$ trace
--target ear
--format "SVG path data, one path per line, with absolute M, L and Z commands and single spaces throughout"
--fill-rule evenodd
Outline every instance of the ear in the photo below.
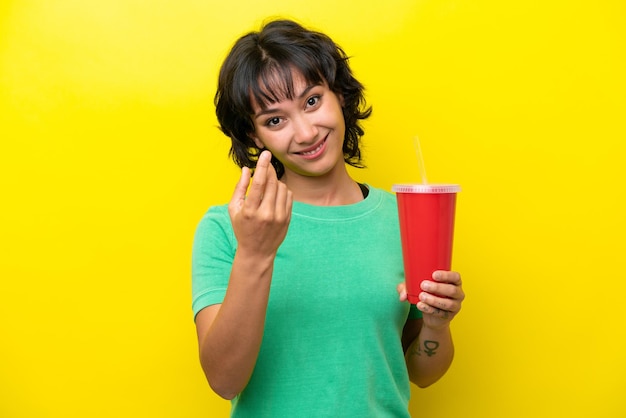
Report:
M 249 138 L 253 140 L 256 146 L 260 149 L 265 149 L 265 147 L 262 141 L 253 133 L 251 133 L 250 135 L 249 133 Z

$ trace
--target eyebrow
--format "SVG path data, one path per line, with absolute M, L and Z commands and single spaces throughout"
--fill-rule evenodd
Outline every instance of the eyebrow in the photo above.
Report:
M 264 115 L 275 113 L 279 111 L 278 109 L 272 108 L 265 108 L 263 109 L 262 109 L 254 115 L 255 119 Z M 313 84 L 308 86 L 296 97 L 297 101 L 302 99 L 314 88 L 321 85 L 322 84 Z

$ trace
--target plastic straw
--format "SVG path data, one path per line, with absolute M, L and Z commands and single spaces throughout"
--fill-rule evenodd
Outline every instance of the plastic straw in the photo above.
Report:
M 428 184 L 425 166 L 419 138 L 418 136 L 415 136 L 413 141 L 416 154 L 418 162 L 418 166 L 423 184 Z

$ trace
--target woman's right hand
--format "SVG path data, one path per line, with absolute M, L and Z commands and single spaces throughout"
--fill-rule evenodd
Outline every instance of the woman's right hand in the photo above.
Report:
M 287 232 L 291 216 L 293 197 L 286 185 L 278 181 L 276 173 L 271 163 L 271 153 L 265 150 L 259 157 L 255 174 L 250 183 L 250 169 L 244 168 L 228 207 L 233 229 L 238 242 L 227 290 L 223 303 L 209 306 L 201 310 L 196 317 L 196 326 L 199 340 L 200 360 L 208 381 L 215 392 L 226 399 L 232 399 L 246 387 L 255 366 L 263 337 L 265 320 L 275 255 Z
M 292 192 L 288 190 L 286 185 L 278 180 L 275 170 L 271 163 L 271 153 L 266 150 L 260 154 L 254 175 L 250 184 L 250 168 L 244 167 L 240 178 L 228 207 L 233 229 L 238 242 L 238 249 L 244 251 L 248 254 L 257 254 L 261 256 L 275 256 L 276 252 L 286 235 L 290 221 L 293 201 Z

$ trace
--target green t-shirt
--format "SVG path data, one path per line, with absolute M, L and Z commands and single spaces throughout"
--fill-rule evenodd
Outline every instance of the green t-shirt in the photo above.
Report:
M 410 310 L 409 304 L 399 302 L 396 285 L 404 280 L 396 201 L 393 194 L 371 187 L 367 199 L 355 204 L 343 206 L 314 206 L 295 202 L 287 235 L 276 256 L 262 344 L 253 374 L 247 386 L 232 402 L 232 417 L 360 417 L 409 417 L 408 406 L 410 388 L 401 342 L 402 330 Z M 193 315 L 203 308 L 223 301 L 229 277 L 236 244 L 226 206 L 210 208 L 197 228 L 193 253 Z M 412 306 L 410 316 L 420 316 Z

